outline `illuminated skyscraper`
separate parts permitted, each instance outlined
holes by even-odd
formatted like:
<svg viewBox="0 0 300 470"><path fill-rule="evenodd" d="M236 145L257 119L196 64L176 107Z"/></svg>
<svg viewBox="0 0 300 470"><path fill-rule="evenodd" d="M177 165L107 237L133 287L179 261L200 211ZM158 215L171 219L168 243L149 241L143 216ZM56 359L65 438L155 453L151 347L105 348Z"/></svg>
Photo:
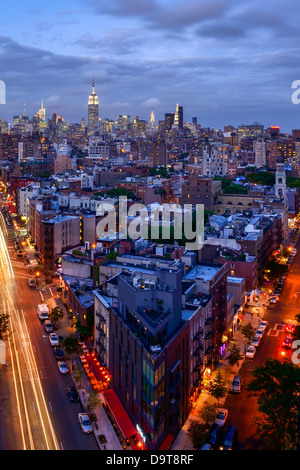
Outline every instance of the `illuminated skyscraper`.
<svg viewBox="0 0 300 470"><path fill-rule="evenodd" d="M88 109L88 134L91 135L98 128L99 120L99 104L98 97L95 91L94 83L94 79L93 78L92 87L92 91L90 95L89 94Z"/></svg>
<svg viewBox="0 0 300 470"><path fill-rule="evenodd" d="M182 129L183 127L183 107L182 107L177 104L176 109L174 120L174 124L179 128L177 129Z"/></svg>
<svg viewBox="0 0 300 470"><path fill-rule="evenodd" d="M151 111L150 120L150 128L154 128L155 126L155 119L153 110Z"/></svg>

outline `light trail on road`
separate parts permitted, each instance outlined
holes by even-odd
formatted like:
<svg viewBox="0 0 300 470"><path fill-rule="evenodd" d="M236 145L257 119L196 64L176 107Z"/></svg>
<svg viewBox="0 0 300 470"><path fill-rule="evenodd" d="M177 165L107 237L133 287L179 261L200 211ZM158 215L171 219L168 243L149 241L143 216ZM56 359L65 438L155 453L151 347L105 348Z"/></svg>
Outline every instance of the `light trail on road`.
<svg viewBox="0 0 300 470"><path fill-rule="evenodd" d="M27 325L25 312L21 309L17 309L11 293L14 288L15 279L14 273L2 229L0 227L0 274L1 292L3 296L3 313L9 315L9 322L8 341L11 363L13 384L17 403L18 427L21 438L21 450L60 450L59 446L47 407L39 374L33 347Z"/></svg>

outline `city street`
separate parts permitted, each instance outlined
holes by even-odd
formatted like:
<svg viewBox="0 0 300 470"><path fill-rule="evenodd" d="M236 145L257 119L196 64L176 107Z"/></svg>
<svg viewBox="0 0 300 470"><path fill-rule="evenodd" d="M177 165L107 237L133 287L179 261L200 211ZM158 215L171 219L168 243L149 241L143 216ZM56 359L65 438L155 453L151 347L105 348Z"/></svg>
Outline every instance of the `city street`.
<svg viewBox="0 0 300 470"><path fill-rule="evenodd" d="M268 328L256 352L254 359L245 359L239 372L242 376L244 380L244 386L241 394L228 394L225 402L225 406L229 411L228 423L236 425L239 430L239 440L241 449L245 450L262 449L262 444L257 438L254 425L253 420L258 414L258 409L255 397L249 397L249 393L246 389L248 384L253 378L251 372L258 366L262 366L267 358L271 358L282 359L281 355L282 349L281 345L285 335L283 327L283 323L294 320L294 315L299 312L300 306L300 243L298 239L296 246L297 252L288 274L282 291L279 300L276 304L271 304L266 308L262 307L263 315L263 319L269 322Z"/></svg>
<svg viewBox="0 0 300 470"><path fill-rule="evenodd" d="M1 422L0 433L1 449L22 450L70 450L74 449L91 450L97 450L98 446L93 435L83 435L77 420L81 405L70 403L66 393L67 387L73 385L70 375L63 376L59 372L56 360L43 325L37 316L37 305L43 301L47 302L55 293L49 287L43 292L28 286L28 280L33 276L28 268L21 264L13 267L15 256L13 230L1 223L0 238L1 261L0 266L0 312L10 314L10 332L7 343L8 347L6 353L6 365L2 365L0 371L0 391L1 395L0 418ZM3 231L9 240L6 245Z"/></svg>

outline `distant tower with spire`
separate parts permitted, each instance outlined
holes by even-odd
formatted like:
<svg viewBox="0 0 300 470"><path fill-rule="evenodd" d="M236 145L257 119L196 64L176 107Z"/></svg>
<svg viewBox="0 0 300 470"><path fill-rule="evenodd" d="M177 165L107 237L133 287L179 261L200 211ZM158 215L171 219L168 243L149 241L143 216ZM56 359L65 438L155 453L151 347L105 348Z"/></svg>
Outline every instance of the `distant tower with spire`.
<svg viewBox="0 0 300 470"><path fill-rule="evenodd" d="M40 120L45 120L46 118L46 111L43 104L43 100L42 98L41 107L38 112L37 115L39 116Z"/></svg>
<svg viewBox="0 0 300 470"><path fill-rule="evenodd" d="M154 112L152 109L150 117L150 128L154 128L155 126L155 119Z"/></svg>
<svg viewBox="0 0 300 470"><path fill-rule="evenodd" d="M99 125L99 102L98 97L95 91L94 79L93 77L92 84L92 91L90 95L89 94L88 107L88 135L92 135Z"/></svg>

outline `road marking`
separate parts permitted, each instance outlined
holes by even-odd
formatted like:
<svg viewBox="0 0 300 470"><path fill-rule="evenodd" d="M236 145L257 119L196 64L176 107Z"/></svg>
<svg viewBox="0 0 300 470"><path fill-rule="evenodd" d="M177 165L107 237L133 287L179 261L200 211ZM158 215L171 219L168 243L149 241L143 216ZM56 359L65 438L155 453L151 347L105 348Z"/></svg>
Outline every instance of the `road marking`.
<svg viewBox="0 0 300 470"><path fill-rule="evenodd" d="M277 337L279 335L279 331L274 329L270 329L267 334L269 336L273 336Z"/></svg>
<svg viewBox="0 0 300 470"><path fill-rule="evenodd" d="M53 411L53 409L50 401L49 400L49 406L52 413Z"/></svg>

